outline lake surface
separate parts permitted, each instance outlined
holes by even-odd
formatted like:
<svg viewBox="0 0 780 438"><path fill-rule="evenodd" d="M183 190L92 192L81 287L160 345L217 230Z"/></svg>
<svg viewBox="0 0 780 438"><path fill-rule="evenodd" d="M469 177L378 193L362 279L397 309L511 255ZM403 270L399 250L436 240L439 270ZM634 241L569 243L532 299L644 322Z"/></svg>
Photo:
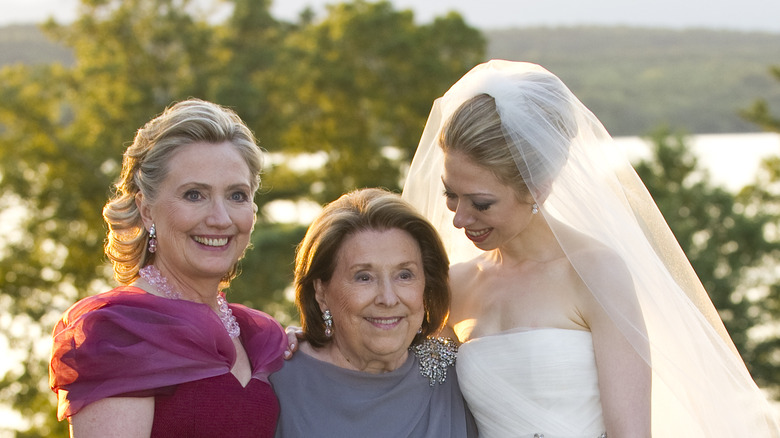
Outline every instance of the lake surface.
<svg viewBox="0 0 780 438"><path fill-rule="evenodd" d="M740 134L712 134L694 135L687 137L686 144L691 147L698 159L701 167L708 170L713 183L724 187L733 192L737 192L746 185L752 183L762 160L768 157L780 155L780 133L742 133ZM626 149L627 154L632 161L644 158L649 158L651 153L651 144L645 139L638 137L615 137L615 141Z"/></svg>

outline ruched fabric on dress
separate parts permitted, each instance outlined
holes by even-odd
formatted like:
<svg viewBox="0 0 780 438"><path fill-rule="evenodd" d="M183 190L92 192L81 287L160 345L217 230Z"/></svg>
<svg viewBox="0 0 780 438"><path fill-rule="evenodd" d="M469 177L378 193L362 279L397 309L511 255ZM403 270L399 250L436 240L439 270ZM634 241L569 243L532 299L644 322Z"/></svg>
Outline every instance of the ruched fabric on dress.
<svg viewBox="0 0 780 438"><path fill-rule="evenodd" d="M481 438L509 437L528 438L543 434L545 438L595 438L605 432L591 334L587 331L546 328L542 329L517 329L471 340L460 347L456 366L461 387L468 404L477 422Z"/></svg>

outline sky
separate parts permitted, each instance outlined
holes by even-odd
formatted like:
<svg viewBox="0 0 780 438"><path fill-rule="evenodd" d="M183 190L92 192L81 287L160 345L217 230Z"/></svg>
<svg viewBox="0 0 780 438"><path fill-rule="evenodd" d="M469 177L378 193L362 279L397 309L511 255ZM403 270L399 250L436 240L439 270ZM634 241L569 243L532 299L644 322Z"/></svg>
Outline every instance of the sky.
<svg viewBox="0 0 780 438"><path fill-rule="evenodd" d="M460 12L468 24L483 29L535 26L603 25L624 25L649 27L688 28L692 27L744 31L759 31L780 33L780 4L777 0L428 0L391 0L397 9L413 9L418 22L429 22L433 17L442 15L452 10ZM75 19L78 0L0 0L0 25L41 22L51 16L65 22ZM334 0L274 0L271 13L278 19L294 20L304 7L311 6L316 11L322 11L325 4L334 3Z"/></svg>

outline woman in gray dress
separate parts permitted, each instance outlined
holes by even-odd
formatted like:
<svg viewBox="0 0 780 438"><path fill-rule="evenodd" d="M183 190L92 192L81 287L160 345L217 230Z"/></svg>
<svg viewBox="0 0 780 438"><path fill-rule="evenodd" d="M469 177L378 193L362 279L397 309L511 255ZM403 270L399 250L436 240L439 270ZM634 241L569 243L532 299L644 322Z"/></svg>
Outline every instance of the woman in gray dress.
<svg viewBox="0 0 780 438"><path fill-rule="evenodd" d="M441 329L447 317L450 300L448 281L448 258L434 228L397 195L380 189L363 189L344 195L327 206L311 225L297 252L295 275L296 301L300 313L303 335L299 350L271 380L280 402L281 410L276 437L327 436L422 437L476 437L474 422L463 401L454 368L456 348L452 341L428 337Z"/></svg>

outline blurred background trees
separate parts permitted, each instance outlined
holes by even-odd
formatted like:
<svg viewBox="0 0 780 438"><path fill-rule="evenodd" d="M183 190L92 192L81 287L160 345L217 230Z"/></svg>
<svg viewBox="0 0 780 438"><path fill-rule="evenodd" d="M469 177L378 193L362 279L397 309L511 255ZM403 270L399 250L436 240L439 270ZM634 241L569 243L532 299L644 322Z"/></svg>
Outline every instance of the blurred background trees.
<svg viewBox="0 0 780 438"><path fill-rule="evenodd" d="M698 275L718 311L730 335L757 384L772 393L776 399L780 396L780 338L778 334L778 323L780 319L780 272L777 268L780 257L780 202L780 177L780 167L777 158L765 161L760 179L735 194L712 184L707 173L687 146L684 135L672 132L666 128L660 128L649 136L653 147L652 158L635 164L636 171L647 187ZM772 177L775 182L765 185Z"/></svg>
<svg viewBox="0 0 780 438"><path fill-rule="evenodd" d="M758 249L757 255L753 255L752 263L744 265L731 265L736 269L743 266L742 291L738 291L739 296L743 294L752 298L753 304L747 311L747 318L737 330L746 332L743 356L759 386L768 389L775 399L780 400L780 315L780 150L776 155L766 158L762 163L754 182L743 189L737 196L738 210L746 217L758 219L757 229L762 233L764 241L757 240L757 247L747 247L748 250ZM744 118L768 131L780 133L780 114L771 112L767 98L761 97L740 113ZM770 67L769 72L775 83L775 88L780 90L780 64Z"/></svg>
<svg viewBox="0 0 780 438"><path fill-rule="evenodd" d="M0 397L27 421L28 430L16 432L18 437L66 436L66 422L56 422L54 396L48 388L48 335L58 315L77 299L112 287L111 273L102 252L105 229L100 213L121 165L121 155L137 129L173 102L195 96L234 108L254 130L268 157L258 202L260 214L250 250L229 292L231 300L268 311L286 325L297 318L285 294L291 281L294 249L308 225L293 218L356 187L381 186L398 191L434 99L474 65L485 60L487 40L454 12L425 24L416 23L411 12L395 10L388 1L370 2L360 0L331 6L322 18L304 10L296 23L278 21L269 14L270 0L191 1L187 0L81 0L80 18L72 25L45 24L46 33L73 50L73 63L13 65L0 69L0 320L3 337L19 362L0 380ZM777 157L767 162L755 183L735 195L711 184L686 147L684 137L666 128L653 133L654 155L636 167L702 279L756 380L777 395L780 304L776 268L780 253L780 164ZM743 116L767 129L779 129L765 102L757 101Z"/></svg>

